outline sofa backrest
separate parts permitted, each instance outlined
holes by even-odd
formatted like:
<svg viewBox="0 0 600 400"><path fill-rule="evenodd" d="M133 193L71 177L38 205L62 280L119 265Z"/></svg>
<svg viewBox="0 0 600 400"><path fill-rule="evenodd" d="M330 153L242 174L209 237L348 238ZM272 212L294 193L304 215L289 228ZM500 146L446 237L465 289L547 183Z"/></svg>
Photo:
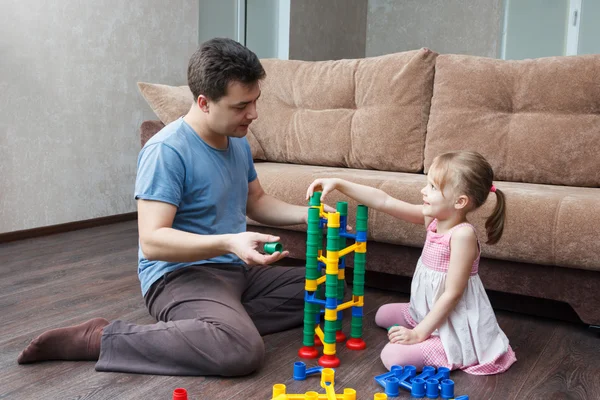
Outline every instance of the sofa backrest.
<svg viewBox="0 0 600 400"><path fill-rule="evenodd" d="M434 66L437 54L427 49L412 51L362 59L314 62L268 59L261 61L268 75L262 86L262 95L257 107L259 118L251 125L248 137L256 158L276 162L409 172L421 172L423 168L423 154L428 116L432 91Z"/></svg>
<svg viewBox="0 0 600 400"><path fill-rule="evenodd" d="M496 180L562 185L600 187L600 55L543 58L518 61L509 61L461 55L439 55L436 60L434 87L425 148L425 171L429 168L435 156L445 151L468 149L481 152L493 164Z"/></svg>

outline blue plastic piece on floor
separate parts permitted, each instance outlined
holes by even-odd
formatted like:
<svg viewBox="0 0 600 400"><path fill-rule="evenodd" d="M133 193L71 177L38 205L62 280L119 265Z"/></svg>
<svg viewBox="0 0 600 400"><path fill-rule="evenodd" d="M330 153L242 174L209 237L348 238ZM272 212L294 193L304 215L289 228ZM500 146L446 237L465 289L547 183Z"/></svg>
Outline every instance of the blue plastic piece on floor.
<svg viewBox="0 0 600 400"><path fill-rule="evenodd" d="M425 385L425 380L421 378L415 378L412 380L411 395L412 397L417 398L421 398L425 397L426 390L425 389L426 383Z"/></svg>
<svg viewBox="0 0 600 400"><path fill-rule="evenodd" d="M421 378L425 380L426 380L432 376L435 375L435 367L429 366L424 366L422 371L421 374L418 375L414 378Z"/></svg>
<svg viewBox="0 0 600 400"><path fill-rule="evenodd" d="M437 374L436 374L430 378L435 379L439 380L437 381L442 381L445 379L449 379L450 373L450 372L449 368L443 367L439 367L438 370Z"/></svg>
<svg viewBox="0 0 600 400"><path fill-rule="evenodd" d="M429 366L425 366L420 374L416 376L416 367L410 365L405 367L394 365L389 372L376 376L375 381L384 388L385 394L389 397L395 397L399 396L399 387L410 391L413 398L421 398L426 397L432 399L443 398L443 399L468 400L469 396L461 396L454 399L454 382L449 379L450 371L447 367L439 367L436 374L436 367Z"/></svg>
<svg viewBox="0 0 600 400"><path fill-rule="evenodd" d="M390 397L395 397L399 396L399 385L400 381L395 377L389 377L385 379L385 384L384 386L386 395Z"/></svg>
<svg viewBox="0 0 600 400"><path fill-rule="evenodd" d="M323 367L314 367L306 370L306 364L303 362L295 362L293 369L293 376L294 380L302 381L306 379L306 377L316 373L320 373L323 369Z"/></svg>
<svg viewBox="0 0 600 400"><path fill-rule="evenodd" d="M454 383L452 380L448 379L444 379L441 383L441 395L440 393L441 398L446 399L450 399L454 398Z"/></svg>
<svg viewBox="0 0 600 400"><path fill-rule="evenodd" d="M436 379L427 379L426 384L426 397L430 399L437 399L439 396L439 381Z"/></svg>

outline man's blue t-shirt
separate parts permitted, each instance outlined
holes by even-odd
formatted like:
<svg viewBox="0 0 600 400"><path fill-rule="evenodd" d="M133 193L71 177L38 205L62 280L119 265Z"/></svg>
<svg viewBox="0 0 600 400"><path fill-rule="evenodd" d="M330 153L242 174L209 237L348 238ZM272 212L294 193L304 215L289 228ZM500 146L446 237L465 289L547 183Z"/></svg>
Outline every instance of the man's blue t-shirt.
<svg viewBox="0 0 600 400"><path fill-rule="evenodd" d="M172 228L179 230L204 235L212 235L238 233L246 231L246 211L248 192L248 184L257 178L249 145L246 138L229 138L228 148L224 150L215 149L202 140L196 133L183 119L179 118L165 127L148 141L139 154L135 190L135 199L162 201L177 206ZM209 259L190 263L175 263L160 261L150 261L146 259L140 245L138 253L138 274L144 296L152 284L166 273L186 266L207 263L243 263L235 254L227 254Z"/></svg>

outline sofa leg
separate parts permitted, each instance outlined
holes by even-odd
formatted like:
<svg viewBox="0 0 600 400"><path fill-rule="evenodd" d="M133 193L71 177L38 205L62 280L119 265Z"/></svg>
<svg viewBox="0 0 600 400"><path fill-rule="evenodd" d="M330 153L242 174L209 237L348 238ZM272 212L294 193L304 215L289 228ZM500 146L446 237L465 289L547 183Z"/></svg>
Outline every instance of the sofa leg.
<svg viewBox="0 0 600 400"><path fill-rule="evenodd" d="M589 325L589 330L595 333L600 334L600 325Z"/></svg>

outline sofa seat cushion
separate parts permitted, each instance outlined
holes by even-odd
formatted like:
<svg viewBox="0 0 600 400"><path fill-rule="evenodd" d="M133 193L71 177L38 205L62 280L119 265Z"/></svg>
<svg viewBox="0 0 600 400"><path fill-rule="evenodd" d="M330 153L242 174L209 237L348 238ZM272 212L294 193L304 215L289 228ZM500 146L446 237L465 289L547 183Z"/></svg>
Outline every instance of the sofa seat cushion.
<svg viewBox="0 0 600 400"><path fill-rule="evenodd" d="M492 193L486 204L472 215L471 221L478 231L482 247L482 256L495 259L595 270L600 270L600 241L597 235L597 228L600 224L600 197L598 189L508 182L495 182L497 186L507 195L507 219L503 237L497 245L485 245L485 218L491 213L496 200ZM336 177L379 188L397 198L416 204L423 200L419 190L426 184L426 175L420 174L261 162L256 167L261 184L267 193L293 204L306 205L305 197L308 186L314 179L324 177ZM398 220L383 213L369 210L369 240L416 247L422 247L425 239L425 228ZM326 198L326 203L335 206L336 201L349 201L349 222L354 226L356 203L339 193L333 193ZM305 230L304 226L299 225L287 228L299 231Z"/></svg>

